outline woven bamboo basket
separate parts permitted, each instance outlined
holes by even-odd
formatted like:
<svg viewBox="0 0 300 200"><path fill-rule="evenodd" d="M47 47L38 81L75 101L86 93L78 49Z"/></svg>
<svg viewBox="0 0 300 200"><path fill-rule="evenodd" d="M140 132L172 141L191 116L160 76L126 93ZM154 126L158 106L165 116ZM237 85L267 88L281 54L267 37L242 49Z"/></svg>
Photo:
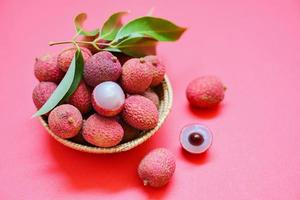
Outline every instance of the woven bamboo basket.
<svg viewBox="0 0 300 200"><path fill-rule="evenodd" d="M161 85L156 88L155 91L159 96L160 100L159 111L159 120L157 126L151 130L146 132L143 132L140 137L128 142L120 144L116 146L107 148L98 147L85 145L73 142L73 141L61 138L56 135L50 130L46 120L42 117L39 118L42 124L46 129L49 134L56 140L66 146L70 148L84 152L101 154L116 153L126 151L131 149L143 143L156 133L160 127L161 127L169 113L172 105L173 97L173 93L171 85L169 80L166 75Z"/></svg>

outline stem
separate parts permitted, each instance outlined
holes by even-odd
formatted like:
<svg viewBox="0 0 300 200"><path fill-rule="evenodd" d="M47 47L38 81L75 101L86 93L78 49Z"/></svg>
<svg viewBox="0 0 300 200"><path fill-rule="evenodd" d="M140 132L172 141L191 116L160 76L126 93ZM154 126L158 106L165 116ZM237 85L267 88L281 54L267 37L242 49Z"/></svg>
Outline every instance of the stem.
<svg viewBox="0 0 300 200"><path fill-rule="evenodd" d="M99 45L108 46L111 44L103 43L97 43L86 41L60 41L58 42L49 42L49 46L51 46L63 44L70 44L76 42L74 43L83 44L90 44L94 46L96 46L93 44Z"/></svg>

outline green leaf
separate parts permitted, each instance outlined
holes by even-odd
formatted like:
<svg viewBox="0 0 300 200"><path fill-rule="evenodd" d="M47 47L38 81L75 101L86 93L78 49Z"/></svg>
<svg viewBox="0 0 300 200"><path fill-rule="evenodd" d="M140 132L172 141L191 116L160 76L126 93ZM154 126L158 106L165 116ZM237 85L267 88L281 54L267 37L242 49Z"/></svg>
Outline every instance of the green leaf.
<svg viewBox="0 0 300 200"><path fill-rule="evenodd" d="M109 41L114 40L115 37L117 33L122 26L122 17L129 13L126 11L121 11L123 12L119 12L112 14L104 24L101 30L101 38Z"/></svg>
<svg viewBox="0 0 300 200"><path fill-rule="evenodd" d="M157 40L136 34L132 36L127 38L118 44L113 47L128 55L135 57L142 57L148 55L154 55L156 54L156 50Z"/></svg>
<svg viewBox="0 0 300 200"><path fill-rule="evenodd" d="M83 28L83 24L84 22L87 18L87 14L85 13L81 13L79 14L74 18L74 22L76 29L78 35L89 36L95 36L99 33L99 29L96 29L91 31L87 31Z"/></svg>
<svg viewBox="0 0 300 200"><path fill-rule="evenodd" d="M145 17L138 18L131 21L123 26L119 31L116 36L115 40L121 39L122 38L128 36L133 33L137 33L149 36L159 41L175 41L179 39L186 29L187 28L180 27L169 21L161 18L157 18L149 16L145 16Z"/></svg>
<svg viewBox="0 0 300 200"><path fill-rule="evenodd" d="M123 52L119 49L111 47L109 47L105 48L106 51L115 52L119 52L119 53Z"/></svg>
<svg viewBox="0 0 300 200"><path fill-rule="evenodd" d="M83 66L83 58L80 49L78 49L75 54L70 65L68 70L63 79L57 87L56 89L47 101L33 116L33 117L40 116L49 112L50 111L61 102L67 98L75 91L79 84L82 76Z"/></svg>
<svg viewBox="0 0 300 200"><path fill-rule="evenodd" d="M78 87L78 85L79 85L83 75L84 61L82 54L80 50L78 47L79 51L77 51L75 57L76 55L76 64L74 78L71 86L68 91L65 95L63 99L63 101L68 99L75 91Z"/></svg>

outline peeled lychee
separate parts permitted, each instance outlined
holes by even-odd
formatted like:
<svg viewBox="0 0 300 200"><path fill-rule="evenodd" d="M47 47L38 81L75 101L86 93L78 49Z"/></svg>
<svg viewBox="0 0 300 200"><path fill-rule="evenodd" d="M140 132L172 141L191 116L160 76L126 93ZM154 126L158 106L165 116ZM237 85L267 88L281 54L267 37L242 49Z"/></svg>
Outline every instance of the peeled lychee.
<svg viewBox="0 0 300 200"><path fill-rule="evenodd" d="M91 92L84 82L85 81L81 81L81 82L73 94L69 97L68 102L79 109L81 113L85 114L86 113L90 110L92 106L91 101Z"/></svg>
<svg viewBox="0 0 300 200"><path fill-rule="evenodd" d="M77 48L73 48L66 49L59 54L57 60L59 68L65 72L67 71L77 50ZM87 59L92 56L90 50L84 47L80 47L83 58L86 63L86 61Z"/></svg>
<svg viewBox="0 0 300 200"><path fill-rule="evenodd" d="M182 130L180 136L180 142L183 148L190 153L199 154L204 152L211 146L213 137L211 131L206 127L200 124L192 124L185 126Z"/></svg>
<svg viewBox="0 0 300 200"><path fill-rule="evenodd" d="M146 186L148 185L154 187L161 187L167 184L173 175L176 167L175 158L172 152L164 148L157 148L159 149L155 149L150 152L143 158L138 167L138 174L144 185Z"/></svg>
<svg viewBox="0 0 300 200"><path fill-rule="evenodd" d="M92 114L84 123L82 133L83 136L86 141L96 146L101 147L111 147L116 145L120 143L123 137L124 133L122 126L113 118L106 118L101 116L97 114Z"/></svg>
<svg viewBox="0 0 300 200"><path fill-rule="evenodd" d="M52 82L59 83L62 79L64 75L64 73L57 65L57 57L53 55L47 54L36 59L36 61L34 65L34 72L35 76L39 81L44 82Z"/></svg>
<svg viewBox="0 0 300 200"><path fill-rule="evenodd" d="M158 123L158 111L154 103L150 100L140 95L132 95L125 100L125 102L122 115L124 120L130 125L135 128L141 130L149 130L155 127Z"/></svg>
<svg viewBox="0 0 300 200"><path fill-rule="evenodd" d="M121 65L117 58L109 52L105 51L100 52L95 54L86 61L84 68L84 79L87 84L93 87L94 87L101 83L105 81L115 81L120 77L121 73Z"/></svg>
<svg viewBox="0 0 300 200"><path fill-rule="evenodd" d="M166 70L166 68L165 67L157 57L158 56L150 55L145 57L144 56L145 61L151 63L152 69L153 79L151 83L152 88L153 87L158 85L163 81Z"/></svg>
<svg viewBox="0 0 300 200"><path fill-rule="evenodd" d="M141 94L145 92L149 87L152 81L152 76L153 78L151 65L142 58L138 59L139 58L134 58L132 59L131 59L126 62L125 63L122 68L121 83L122 86L125 91L131 94Z"/></svg>
<svg viewBox="0 0 300 200"><path fill-rule="evenodd" d="M124 104L125 99L125 95L122 89L117 83L111 81L108 81L101 83L94 88L92 95L92 104L94 108L100 115L107 116L114 116L121 112Z"/></svg>
<svg viewBox="0 0 300 200"><path fill-rule="evenodd" d="M187 98L192 106L199 107L203 108L216 106L218 104L224 99L224 94L225 88L221 81L216 77L214 76L202 76L190 82L186 90L186 94Z"/></svg>
<svg viewBox="0 0 300 200"><path fill-rule="evenodd" d="M149 89L141 96L143 96L149 99L154 103L157 108L159 108L159 98L157 94L151 89Z"/></svg>
<svg viewBox="0 0 300 200"><path fill-rule="evenodd" d="M32 94L32 98L35 105L37 109L40 109L46 102L55 90L57 87L57 85L55 83L51 82L40 82L34 89Z"/></svg>
<svg viewBox="0 0 300 200"><path fill-rule="evenodd" d="M77 134L78 134L82 126L82 116L79 110L75 107L69 104L64 104L57 107L51 111L48 120L49 127L53 133L57 135L62 138L69 138L73 137Z"/></svg>

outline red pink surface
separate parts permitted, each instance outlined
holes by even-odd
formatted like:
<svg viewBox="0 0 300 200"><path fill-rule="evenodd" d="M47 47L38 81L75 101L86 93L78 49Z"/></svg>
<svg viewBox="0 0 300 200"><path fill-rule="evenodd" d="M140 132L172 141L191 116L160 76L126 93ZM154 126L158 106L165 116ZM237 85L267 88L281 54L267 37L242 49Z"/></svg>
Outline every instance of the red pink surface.
<svg viewBox="0 0 300 200"><path fill-rule="evenodd" d="M1 0L0 5L0 45L1 70L0 75L0 125L1 129L0 150L0 200L15 200L26 199L35 200L62 199L83 200L104 199L181 199L221 200L300 200L300 79L300 38L300 2L296 0L277 1L259 0L164 1L143 1L133 0L127 1L73 0L29 1ZM65 47L47 47L48 42L68 39L73 36L74 30L72 19L78 12L87 12L89 16L87 26L91 28L101 24L113 12L123 10L132 10L128 19L146 14L154 6L154 15L172 20L179 25L188 27L188 30L178 42L160 44L158 51L167 66L167 72L174 90L174 101L172 110L166 122L155 136L142 145L128 152L112 155L93 155L69 149L57 142L48 135L37 119L31 119L31 115L36 111L31 98L32 90L37 83L33 74L34 57L51 51L57 51ZM146 153L157 147L166 147L175 154L177 163L175 175L166 187L160 189L144 188L137 175L137 167L139 162ZM190 108L185 96L185 89L189 81L198 76L208 74L217 75L222 79L227 88L225 99L219 108L208 111L195 110ZM182 151L179 142L179 134L182 127L190 123L201 123L208 126L213 131L214 139L211 149L205 155L191 155Z"/></svg>

